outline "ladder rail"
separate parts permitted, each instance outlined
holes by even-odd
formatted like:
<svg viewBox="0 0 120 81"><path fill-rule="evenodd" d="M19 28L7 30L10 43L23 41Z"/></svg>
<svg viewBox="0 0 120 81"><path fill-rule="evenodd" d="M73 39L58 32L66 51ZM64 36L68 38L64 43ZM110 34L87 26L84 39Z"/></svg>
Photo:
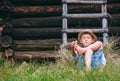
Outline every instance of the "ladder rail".
<svg viewBox="0 0 120 81"><path fill-rule="evenodd" d="M71 33L78 33L83 31L84 30L86 29L64 29L66 30L62 30L62 32ZM108 31L108 29L104 29L98 28L100 29L87 29L90 30L95 33L107 33Z"/></svg>
<svg viewBox="0 0 120 81"><path fill-rule="evenodd" d="M62 31L63 35L62 33L63 44L67 43L67 33L77 33L82 31L86 29L68 29L68 20L67 22L68 18L102 18L102 28L92 29L91 30L96 33L103 33L103 42L104 44L108 43L108 34L109 28L108 30L108 25L107 16L108 18L107 9L107 0L98 0L100 1L92 0L62 0L63 3L62 10L63 8L62 12L63 10L62 18L63 16L62 25ZM89 4L100 4L101 6L101 13L90 13L86 14L88 13L82 14L72 14L68 13L67 7L69 3L74 3Z"/></svg>
<svg viewBox="0 0 120 81"><path fill-rule="evenodd" d="M88 4L103 4L107 3L107 0L98 0L100 1L96 0L62 0L63 3L75 3Z"/></svg>
<svg viewBox="0 0 120 81"><path fill-rule="evenodd" d="M91 13L87 14L69 14L63 15L63 17L72 18L100 18L107 17L107 15L109 14L105 13L102 14L98 13L89 14Z"/></svg>
<svg viewBox="0 0 120 81"><path fill-rule="evenodd" d="M64 30L68 28L67 22L68 24L67 18L63 18L62 23L63 23L62 26L62 30ZM62 7L63 14L61 15L66 15L67 13L67 4L65 2L62 6ZM62 37L64 45L66 42L67 44L67 33L65 32L63 32Z"/></svg>
<svg viewBox="0 0 120 81"><path fill-rule="evenodd" d="M104 29L108 29L108 23L107 18L102 18L102 28ZM103 42L104 44L108 43L108 34L109 33L105 32L103 34ZM107 12L107 4L103 4L101 5L102 11L101 9L102 13L102 14L106 14Z"/></svg>

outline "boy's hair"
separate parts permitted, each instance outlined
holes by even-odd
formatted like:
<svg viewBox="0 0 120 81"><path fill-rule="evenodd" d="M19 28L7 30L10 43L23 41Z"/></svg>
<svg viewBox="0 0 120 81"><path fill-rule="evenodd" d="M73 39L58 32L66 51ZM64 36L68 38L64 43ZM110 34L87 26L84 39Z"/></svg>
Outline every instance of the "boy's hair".
<svg viewBox="0 0 120 81"><path fill-rule="evenodd" d="M78 34L78 40L80 40L81 39L83 34L87 34L91 35L91 36L95 41L93 42L97 41L97 36L90 30L85 30L81 32Z"/></svg>

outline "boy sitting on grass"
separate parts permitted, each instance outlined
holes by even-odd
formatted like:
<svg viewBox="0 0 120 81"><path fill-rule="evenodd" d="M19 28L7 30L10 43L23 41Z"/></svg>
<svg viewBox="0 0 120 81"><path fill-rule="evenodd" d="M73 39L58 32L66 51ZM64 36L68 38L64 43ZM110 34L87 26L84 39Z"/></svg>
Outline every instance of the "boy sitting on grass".
<svg viewBox="0 0 120 81"><path fill-rule="evenodd" d="M97 37L96 36L93 32L89 30L86 30L78 34L78 41L74 41L72 41L71 45L72 51L72 55L73 59L78 61L78 67L80 67L84 65L85 63L86 69L87 71L91 70L91 66L93 68L98 68L103 69L103 68L106 64L106 60L104 56L103 49L103 45L101 41L97 41ZM78 45L78 42L81 44L82 44L82 46Z"/></svg>

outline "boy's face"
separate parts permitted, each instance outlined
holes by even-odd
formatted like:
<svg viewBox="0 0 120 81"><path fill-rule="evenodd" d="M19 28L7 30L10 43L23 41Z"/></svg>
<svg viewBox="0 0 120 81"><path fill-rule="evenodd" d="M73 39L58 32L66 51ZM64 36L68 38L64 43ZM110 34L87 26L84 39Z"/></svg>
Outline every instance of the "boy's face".
<svg viewBox="0 0 120 81"><path fill-rule="evenodd" d="M84 34L80 37L82 38L79 40L81 44L83 44L84 47L86 47L90 45L94 42L94 40L90 34Z"/></svg>

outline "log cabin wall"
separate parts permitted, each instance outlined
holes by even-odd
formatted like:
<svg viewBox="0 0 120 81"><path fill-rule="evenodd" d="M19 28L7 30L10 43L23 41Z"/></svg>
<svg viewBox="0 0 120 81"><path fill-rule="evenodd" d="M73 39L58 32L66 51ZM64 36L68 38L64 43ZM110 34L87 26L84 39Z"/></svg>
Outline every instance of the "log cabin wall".
<svg viewBox="0 0 120 81"><path fill-rule="evenodd" d="M62 25L62 1L60 0L1 0L2 7L1 5L0 9L0 13L2 17L2 24L3 30L1 40L1 48L7 49L8 50L9 48L13 50L14 50L14 55L15 55L17 59L23 53L19 53L17 52L35 51L40 51L39 53L34 54L35 57L39 57L36 55L40 54L40 52L50 50L54 50L58 48L62 41L62 31L61 33ZM120 0L108 0L108 7L107 5L109 15L108 20L109 30L109 34L112 35L119 35L120 27ZM69 19L68 23L70 28L76 27L77 28L95 28L100 27L101 23L101 20L99 19ZM94 5L85 5L87 6L81 5L77 5L71 4L68 8L70 12L68 13L89 13L100 12L100 6ZM77 34L71 34L67 36L70 38L76 38L77 36ZM43 57L46 55L51 57L52 56L47 54L49 53L43 53L45 55L40 56ZM19 58L22 59L23 57ZM4 52L6 52L5 49Z"/></svg>

